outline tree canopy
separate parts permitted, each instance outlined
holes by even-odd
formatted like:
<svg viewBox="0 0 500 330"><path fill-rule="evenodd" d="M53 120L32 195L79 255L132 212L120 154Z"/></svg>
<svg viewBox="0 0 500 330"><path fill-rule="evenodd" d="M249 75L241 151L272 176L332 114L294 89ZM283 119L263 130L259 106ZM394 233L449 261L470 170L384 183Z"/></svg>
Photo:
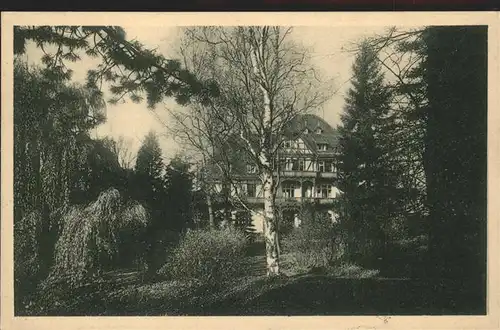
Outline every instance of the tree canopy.
<svg viewBox="0 0 500 330"><path fill-rule="evenodd" d="M201 81L187 70L183 68L178 60L168 59L155 51L148 49L138 41L129 41L123 28L115 26L15 26L14 31L14 51L16 55L23 54L29 41L34 42L45 54L42 59L52 78L57 79L67 79L71 77L72 71L65 66L66 61L76 62L84 55L101 58L101 62L98 67L88 72L87 79L87 87L99 90L103 82L107 82L113 97L110 101L117 102L128 94L133 102L140 102L145 96L149 107L153 107L165 97L174 97L179 104L187 104L193 97L202 103L207 103L210 98L218 95L218 87L214 80Z"/></svg>

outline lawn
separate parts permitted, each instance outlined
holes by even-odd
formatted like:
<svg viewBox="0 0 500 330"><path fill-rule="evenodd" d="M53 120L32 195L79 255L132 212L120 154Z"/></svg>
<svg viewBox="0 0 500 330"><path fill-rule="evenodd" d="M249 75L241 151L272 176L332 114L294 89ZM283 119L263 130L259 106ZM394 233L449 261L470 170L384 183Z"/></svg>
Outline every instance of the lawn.
<svg viewBox="0 0 500 330"><path fill-rule="evenodd" d="M248 253L247 260L251 270L218 288L200 286L195 283L158 279L154 281L145 281L139 272L131 271L118 271L107 273L105 282L90 291L72 294L76 301L59 307L55 306L47 313L53 315L124 315L147 316L176 315L402 315L485 314L485 304L481 300L484 294L465 282L385 278L380 277L362 278L340 277L336 275L319 274L285 275L275 278L266 278L265 273L265 260L258 246Z"/></svg>

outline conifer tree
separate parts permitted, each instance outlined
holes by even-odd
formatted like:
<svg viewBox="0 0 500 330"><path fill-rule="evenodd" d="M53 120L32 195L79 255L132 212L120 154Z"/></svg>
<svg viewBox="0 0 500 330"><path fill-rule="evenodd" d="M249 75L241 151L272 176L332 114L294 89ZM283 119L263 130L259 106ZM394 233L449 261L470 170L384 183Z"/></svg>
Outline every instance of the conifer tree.
<svg viewBox="0 0 500 330"><path fill-rule="evenodd" d="M141 173L155 179L160 179L162 174L163 164L161 150L158 139L157 135L153 132L149 132L146 136L144 141L138 152L137 157L136 164L135 168L138 173Z"/></svg>
<svg viewBox="0 0 500 330"><path fill-rule="evenodd" d="M391 91L384 85L384 77L379 64L376 52L366 44L363 43L352 67L353 73L352 85L348 92L345 100L346 104L341 120L343 124L339 127L340 139L339 161L340 177L339 187L343 193L343 223L348 239L347 244L349 257L358 261L360 256L375 256L380 253L386 239L385 227L395 207L394 199L390 198L393 194L396 184L397 176L389 158L390 144L387 137L391 127L390 110Z"/></svg>

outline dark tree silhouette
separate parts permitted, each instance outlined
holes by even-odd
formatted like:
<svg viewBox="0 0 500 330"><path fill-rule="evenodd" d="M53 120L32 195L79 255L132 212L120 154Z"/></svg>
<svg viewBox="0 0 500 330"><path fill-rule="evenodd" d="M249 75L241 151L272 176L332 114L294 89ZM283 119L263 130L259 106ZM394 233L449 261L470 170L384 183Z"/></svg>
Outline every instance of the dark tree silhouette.
<svg viewBox="0 0 500 330"><path fill-rule="evenodd" d="M338 128L340 135L340 148L339 164L340 174L339 187L343 194L342 198L344 214L342 222L348 238L348 252L353 260L360 261L361 258L380 256L387 238L386 228L392 215L395 211L395 189L397 177L394 172L391 163L387 160L388 148L387 140L392 118L388 117L390 107L391 92L384 84L384 78L377 58L377 54L368 44L364 44L357 55L353 68L353 77L352 86L349 90L346 99L345 111L341 118L343 124Z"/></svg>

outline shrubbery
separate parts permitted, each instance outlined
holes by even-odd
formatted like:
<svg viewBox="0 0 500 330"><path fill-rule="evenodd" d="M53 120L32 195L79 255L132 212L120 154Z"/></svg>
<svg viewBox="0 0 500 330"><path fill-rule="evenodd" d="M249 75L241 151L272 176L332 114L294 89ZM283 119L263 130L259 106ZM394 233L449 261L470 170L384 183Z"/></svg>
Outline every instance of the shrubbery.
<svg viewBox="0 0 500 330"><path fill-rule="evenodd" d="M54 276L70 275L71 280L77 282L94 273L102 271L119 254L120 233L127 231L139 232L146 227L149 219L147 212L141 204L124 201L118 191L112 188L100 194L97 200L84 207L74 207L62 217L62 231L55 247L55 263L52 271Z"/></svg>
<svg viewBox="0 0 500 330"><path fill-rule="evenodd" d="M293 267L301 271L307 270L313 268L323 268L327 267L340 258L343 252L339 233L326 215L320 214L315 214L312 216L303 220L301 226L290 232L283 240L282 244L284 253L288 254Z"/></svg>
<svg viewBox="0 0 500 330"><path fill-rule="evenodd" d="M191 230L187 232L180 242L179 246L175 248L167 263L160 270L160 274L170 277L177 280L192 280L209 285L219 285L241 273L244 269L243 260L246 252L247 240L243 231L232 228L226 228L221 230Z"/></svg>

